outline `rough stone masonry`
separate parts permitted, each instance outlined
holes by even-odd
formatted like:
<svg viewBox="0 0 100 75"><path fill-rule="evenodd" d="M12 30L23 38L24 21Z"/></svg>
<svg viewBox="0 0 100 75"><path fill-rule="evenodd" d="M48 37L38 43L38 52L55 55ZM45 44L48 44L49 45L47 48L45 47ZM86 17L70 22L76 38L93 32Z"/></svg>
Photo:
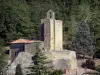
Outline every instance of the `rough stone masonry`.
<svg viewBox="0 0 100 75"><path fill-rule="evenodd" d="M44 34L43 36L44 38L44 48L47 52L46 53L47 57L51 60L53 65L55 69L66 69L73 70L77 69L77 62L76 55L75 51L65 50L63 50L63 29L62 20L57 20L55 19L55 15L54 11L50 10L47 12L47 17L43 19L41 19L41 25L43 25L44 29L43 28L44 32L43 30Z"/></svg>

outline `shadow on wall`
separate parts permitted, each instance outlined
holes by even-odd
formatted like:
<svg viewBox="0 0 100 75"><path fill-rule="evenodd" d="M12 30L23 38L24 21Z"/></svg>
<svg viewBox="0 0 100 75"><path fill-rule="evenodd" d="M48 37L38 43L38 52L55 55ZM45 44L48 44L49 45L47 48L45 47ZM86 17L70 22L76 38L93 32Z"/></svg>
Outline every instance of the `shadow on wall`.
<svg viewBox="0 0 100 75"><path fill-rule="evenodd" d="M70 63L69 65L70 60L68 59L61 59L53 61L54 64L56 69L62 69L60 70L70 69Z"/></svg>
<svg viewBox="0 0 100 75"><path fill-rule="evenodd" d="M44 41L44 22L41 26L41 40Z"/></svg>

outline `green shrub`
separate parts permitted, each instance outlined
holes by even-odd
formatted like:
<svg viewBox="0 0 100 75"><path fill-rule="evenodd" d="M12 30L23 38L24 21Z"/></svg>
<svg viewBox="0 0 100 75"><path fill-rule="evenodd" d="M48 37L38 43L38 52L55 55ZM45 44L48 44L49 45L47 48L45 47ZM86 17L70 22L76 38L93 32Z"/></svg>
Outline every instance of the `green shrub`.
<svg viewBox="0 0 100 75"><path fill-rule="evenodd" d="M95 67L95 64L93 60L92 59L88 59L88 61L87 59L85 63L82 63L82 67L85 68L93 69L94 71Z"/></svg>
<svg viewBox="0 0 100 75"><path fill-rule="evenodd" d="M100 72L100 65L96 67L96 71Z"/></svg>
<svg viewBox="0 0 100 75"><path fill-rule="evenodd" d="M53 72L48 75L62 75L63 73L63 71L61 70L54 70Z"/></svg>

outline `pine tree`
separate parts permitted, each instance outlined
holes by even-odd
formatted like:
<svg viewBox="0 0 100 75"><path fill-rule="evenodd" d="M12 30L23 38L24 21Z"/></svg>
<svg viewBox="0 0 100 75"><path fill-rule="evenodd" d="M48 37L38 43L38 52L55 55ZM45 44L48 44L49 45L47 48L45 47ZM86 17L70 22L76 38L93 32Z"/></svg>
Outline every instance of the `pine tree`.
<svg viewBox="0 0 100 75"><path fill-rule="evenodd" d="M22 71L21 66L19 63L16 67L16 71L15 75L23 75Z"/></svg>
<svg viewBox="0 0 100 75"><path fill-rule="evenodd" d="M46 66L47 62L48 64L47 59L44 53L43 54L43 50L42 52L41 49L39 47L39 43L37 43L36 48L36 52L34 56L32 58L34 65L32 67L31 64L29 68L30 70L32 72L27 75L48 75L50 73L50 69L53 69L50 67Z"/></svg>
<svg viewBox="0 0 100 75"><path fill-rule="evenodd" d="M78 53L80 53L86 55L93 56L94 52L94 48L92 38L90 32L89 26L88 26L87 22L83 21L79 26L78 31L76 35L76 38L74 42L73 43L73 47L71 47L75 49L74 50Z"/></svg>

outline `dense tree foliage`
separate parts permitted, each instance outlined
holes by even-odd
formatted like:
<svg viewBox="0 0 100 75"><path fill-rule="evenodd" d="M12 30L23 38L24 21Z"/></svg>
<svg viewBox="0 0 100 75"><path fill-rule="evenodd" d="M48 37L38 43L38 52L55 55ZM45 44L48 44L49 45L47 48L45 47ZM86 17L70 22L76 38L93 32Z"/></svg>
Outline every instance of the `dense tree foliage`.
<svg viewBox="0 0 100 75"><path fill-rule="evenodd" d="M3 75L3 71L4 73L5 71L6 59L5 61L6 57L6 56L4 52L5 50L3 46L0 46L0 75Z"/></svg>
<svg viewBox="0 0 100 75"><path fill-rule="evenodd" d="M20 37L24 37L31 38L32 35L33 37L34 31L34 25L30 20L30 9L26 2L24 1L26 0L0 0L0 40L1 38L0 42L1 41L0 43L7 44L11 41L11 40L16 39Z"/></svg>

